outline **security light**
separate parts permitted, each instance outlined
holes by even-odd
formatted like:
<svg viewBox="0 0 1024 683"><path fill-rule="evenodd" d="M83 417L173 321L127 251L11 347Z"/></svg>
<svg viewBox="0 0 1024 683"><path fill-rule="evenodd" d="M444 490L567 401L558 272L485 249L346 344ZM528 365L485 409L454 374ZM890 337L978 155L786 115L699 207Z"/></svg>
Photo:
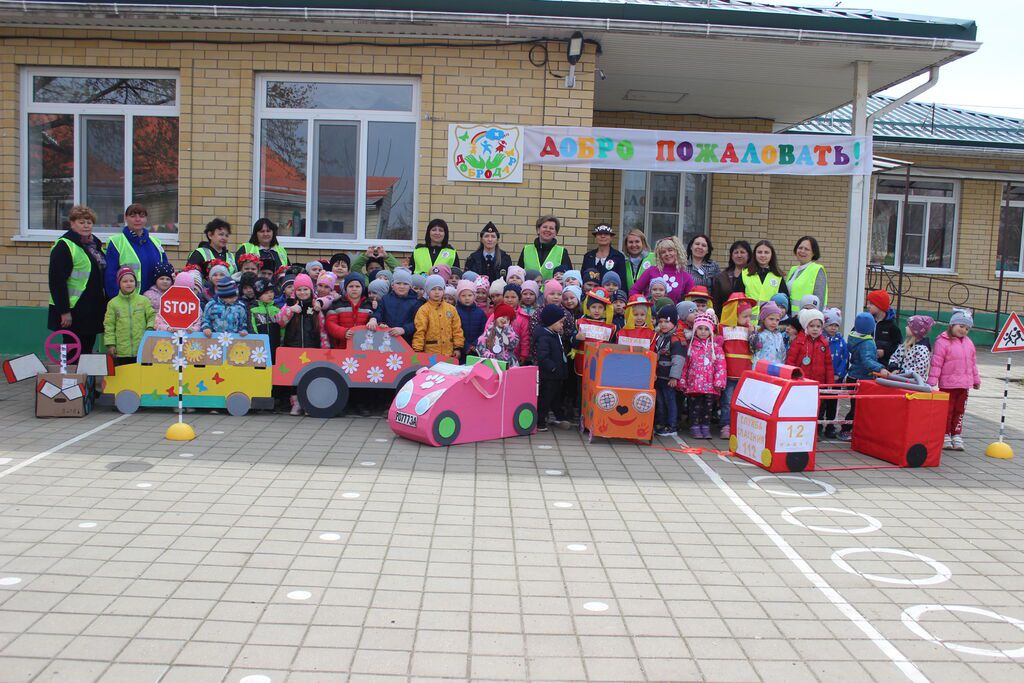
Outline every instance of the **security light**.
<svg viewBox="0 0 1024 683"><path fill-rule="evenodd" d="M567 60L569 64L573 66L577 64L583 52L584 42L584 37L582 33L577 30L570 38L567 49Z"/></svg>

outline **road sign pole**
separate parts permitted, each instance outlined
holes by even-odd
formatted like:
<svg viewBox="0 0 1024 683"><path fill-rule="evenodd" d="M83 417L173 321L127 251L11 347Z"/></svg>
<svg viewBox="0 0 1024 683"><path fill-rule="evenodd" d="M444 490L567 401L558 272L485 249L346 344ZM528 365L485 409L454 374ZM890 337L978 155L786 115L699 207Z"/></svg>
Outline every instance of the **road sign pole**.
<svg viewBox="0 0 1024 683"><path fill-rule="evenodd" d="M1009 382L1010 380L1012 356L1008 355L1007 360L1006 369L1004 377L1004 388L1000 422L999 437L999 442L1004 444L1004 435L1006 411L1007 406Z"/></svg>
<svg viewBox="0 0 1024 683"><path fill-rule="evenodd" d="M993 353L1005 352L1008 354L1004 378L1004 384L1002 404L999 427L999 434L998 441L990 444L986 449L985 454L990 457L1002 459L1009 459L1013 457L1013 451L1010 445L1005 442L1005 423L1012 363L1012 357L1010 353L1024 349L1024 326L1016 313L1011 311L1010 316L998 334L992 349Z"/></svg>
<svg viewBox="0 0 1024 683"><path fill-rule="evenodd" d="M179 425L183 424L183 366L179 361L178 366L178 423ZM184 338L180 335L177 340L178 354L178 360L184 360L183 347Z"/></svg>

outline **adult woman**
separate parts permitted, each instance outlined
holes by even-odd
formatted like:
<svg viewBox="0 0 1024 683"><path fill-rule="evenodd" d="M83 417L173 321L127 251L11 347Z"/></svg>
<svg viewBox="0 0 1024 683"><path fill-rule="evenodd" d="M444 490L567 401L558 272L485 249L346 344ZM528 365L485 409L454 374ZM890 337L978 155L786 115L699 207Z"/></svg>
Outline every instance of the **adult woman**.
<svg viewBox="0 0 1024 683"><path fill-rule="evenodd" d="M725 302L732 293L745 293L743 277L753 257L753 249L747 240L736 240L729 248L730 259L727 268L716 277L712 285L711 291L716 311L721 312Z"/></svg>
<svg viewBox="0 0 1024 683"><path fill-rule="evenodd" d="M623 281L623 285L626 290L631 290L637 279L643 271L655 264L656 260L655 254L649 248L645 234L642 230L634 228L627 233L625 239L625 261L626 277Z"/></svg>
<svg viewBox="0 0 1024 683"><path fill-rule="evenodd" d="M677 237L666 237L658 241L654 250L656 257L656 264L644 270L631 289L630 294L646 294L651 278L661 278L666 282L667 296L675 303L681 301L683 296L693 288L693 281L686 269L686 260L684 251L681 243Z"/></svg>
<svg viewBox="0 0 1024 683"><path fill-rule="evenodd" d="M789 294L787 286L782 274L778 267L776 253L772 244L769 240L760 240L754 247L754 261L750 263L746 271L742 276L745 294L755 300L756 304L753 308L752 319L756 320L759 313L760 305L768 302L777 293Z"/></svg>
<svg viewBox="0 0 1024 683"><path fill-rule="evenodd" d="M489 282L493 282L498 279L504 277L512 263L511 256L499 248L500 233L493 222L488 222L481 230L479 235L480 245L467 259L464 269L487 277ZM471 341L475 343L475 339Z"/></svg>
<svg viewBox="0 0 1024 683"><path fill-rule="evenodd" d="M107 300L104 291L104 273L106 262L100 240L91 233L96 219L96 213L88 206L73 206L69 214L70 229L53 244L50 251L48 277L49 293L48 326L49 330L68 330L77 335L82 343L81 353L92 353L98 333L102 332Z"/></svg>
<svg viewBox="0 0 1024 683"><path fill-rule="evenodd" d="M790 293L791 311L795 312L800 309L800 300L807 295L812 294L817 297L819 304L818 308L823 311L827 306L828 289L827 284L827 274L823 266L817 263L821 255L819 244L813 236L805 235L798 239L793 251L799 261L798 265L791 267L786 278Z"/></svg>
<svg viewBox="0 0 1024 683"><path fill-rule="evenodd" d="M597 269L603 277L606 272L615 272L619 277L621 283L626 283L626 259L624 254L611 246L614 231L608 224L602 223L594 228L592 232L595 238L596 248L587 252L583 258L581 270L585 272L589 269Z"/></svg>
<svg viewBox="0 0 1024 683"><path fill-rule="evenodd" d="M428 223L425 235L424 242L416 247L413 254L413 271L417 274L429 275L435 266L444 265L451 267L459 267L460 261L456 250L449 243L449 226L443 219L435 218Z"/></svg>
<svg viewBox="0 0 1024 683"><path fill-rule="evenodd" d="M713 247L710 239L707 235L699 234L690 239L686 249L689 262L686 269L693 279L695 286L703 286L710 292L713 286L714 281L721 272L720 266L711 258Z"/></svg>
<svg viewBox="0 0 1024 683"><path fill-rule="evenodd" d="M556 268L561 264L563 272L574 269L567 250L557 242L557 237L560 227L560 220L551 214L539 217L535 224L537 236L533 243L525 245L518 259L518 265L528 270L537 270L541 272L544 281L551 279Z"/></svg>
<svg viewBox="0 0 1024 683"><path fill-rule="evenodd" d="M287 251L277 241L278 226L268 218L262 217L254 223L249 241L242 244L236 252L236 259L244 254L255 254L264 262L272 262L274 267L266 269L275 271L281 266L289 266Z"/></svg>
<svg viewBox="0 0 1024 683"><path fill-rule="evenodd" d="M133 203L125 209L125 225L120 233L111 236L106 246L105 291L108 299L116 296L120 291L115 277L120 267L131 267L135 273L138 293L146 292L154 284L153 269L158 263L167 263L168 259L160 241L145 229L148 216L148 210L141 204Z"/></svg>
<svg viewBox="0 0 1024 683"><path fill-rule="evenodd" d="M214 259L225 260L230 273L235 273L236 265L234 255L228 250L227 245L231 232L231 226L226 220L215 218L205 225L204 232L205 240L200 242L189 256L188 263L198 265L205 276L207 275L207 263Z"/></svg>

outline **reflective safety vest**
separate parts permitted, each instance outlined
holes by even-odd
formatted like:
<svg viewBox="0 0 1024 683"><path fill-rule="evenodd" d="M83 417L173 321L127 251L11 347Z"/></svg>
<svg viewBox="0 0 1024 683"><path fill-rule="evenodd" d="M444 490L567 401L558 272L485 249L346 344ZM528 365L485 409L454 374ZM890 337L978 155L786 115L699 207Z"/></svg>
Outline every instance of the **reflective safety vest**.
<svg viewBox="0 0 1024 683"><path fill-rule="evenodd" d="M277 253L282 266L288 266L289 262L286 250L279 244L271 246L270 249ZM250 242L246 242L242 246L243 251L247 254L253 254L259 256L262 248Z"/></svg>
<svg viewBox="0 0 1024 683"><path fill-rule="evenodd" d="M814 286L819 272L825 273L825 268L816 262L809 262L794 280L794 273L800 266L793 266L790 270L787 277L790 299L790 312L797 312L800 308L800 301L804 296L814 294ZM819 302L822 310L827 306L828 291L826 278L825 300Z"/></svg>
<svg viewBox="0 0 1024 683"><path fill-rule="evenodd" d="M544 282L552 278L554 269L560 265L564 257L565 249L560 245L556 245L551 249L545 262L541 265L538 250L535 244L529 244L524 247L523 257L525 269L530 270L538 270L542 275Z"/></svg>
<svg viewBox="0 0 1024 683"><path fill-rule="evenodd" d="M137 287L141 288L142 284L141 269L141 261L132 244L122 232L114 235L109 239L108 244L113 245L117 250L119 257L119 267L130 267L134 271L137 283ZM150 234L149 238L157 248L162 261L165 252L160 241Z"/></svg>
<svg viewBox="0 0 1024 683"><path fill-rule="evenodd" d="M428 275L434 266L441 265L453 266L457 253L455 249L448 247L442 248L439 252L436 260L432 262L430 256L430 252L428 247L419 247L414 250L414 273Z"/></svg>
<svg viewBox="0 0 1024 683"><path fill-rule="evenodd" d="M235 258L234 254L229 250L225 250L225 258L223 259L228 265L229 273L234 273L237 269ZM203 257L205 263L219 257L206 247L197 247L194 251L199 252Z"/></svg>
<svg viewBox="0 0 1024 683"><path fill-rule="evenodd" d="M760 304L767 303L776 294L780 291L783 279L780 275L769 272L762 283L759 273L750 275L745 269L742 273L745 294L756 302L751 314L754 321L758 320Z"/></svg>
<svg viewBox="0 0 1024 683"><path fill-rule="evenodd" d="M628 293L631 290L636 281L645 270L650 267L655 265L656 261L654 252L649 252L640 262L635 273L633 271L633 265L627 255L625 264L626 270L626 279L625 288Z"/></svg>
<svg viewBox="0 0 1024 683"><path fill-rule="evenodd" d="M86 289L92 268L92 260L84 249L69 239L61 237L51 247L51 251L62 241L67 247L72 258L72 270L67 280L67 285L69 300L69 306L73 309ZM49 304L53 305L54 301L51 293Z"/></svg>

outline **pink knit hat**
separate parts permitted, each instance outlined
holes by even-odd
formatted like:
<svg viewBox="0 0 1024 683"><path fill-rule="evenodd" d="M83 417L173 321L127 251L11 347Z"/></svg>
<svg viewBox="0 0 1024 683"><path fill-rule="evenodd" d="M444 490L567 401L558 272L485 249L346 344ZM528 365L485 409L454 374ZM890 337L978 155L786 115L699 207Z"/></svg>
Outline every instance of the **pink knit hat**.
<svg viewBox="0 0 1024 683"><path fill-rule="evenodd" d="M524 268L515 265L508 268L506 274L506 278L514 276L518 276L525 281L526 277L525 276L526 272Z"/></svg>
<svg viewBox="0 0 1024 683"><path fill-rule="evenodd" d="M489 279L485 276L479 276L474 283L476 292L482 290L485 292L489 292L490 284Z"/></svg>
<svg viewBox="0 0 1024 683"><path fill-rule="evenodd" d="M312 279L306 273L302 273L297 275L294 282L294 287L296 291L301 287L305 287L311 289L309 290L314 290Z"/></svg>
<svg viewBox="0 0 1024 683"><path fill-rule="evenodd" d="M456 296L458 296L464 291L469 291L475 294L476 288L476 284L471 281L462 279L457 283L456 288Z"/></svg>
<svg viewBox="0 0 1024 683"><path fill-rule="evenodd" d="M551 279L544 283L544 289L545 293L554 292L561 293L563 290L562 284L555 279Z"/></svg>
<svg viewBox="0 0 1024 683"><path fill-rule="evenodd" d="M540 293L540 289L538 285L535 281L531 280L526 280L520 289L523 291L532 291L537 297Z"/></svg>
<svg viewBox="0 0 1024 683"><path fill-rule="evenodd" d="M174 286L180 286L192 289L195 284L195 280L190 271L181 271L175 277L173 283Z"/></svg>
<svg viewBox="0 0 1024 683"><path fill-rule="evenodd" d="M325 270L320 273L317 280L317 284L323 283L328 285L332 290L337 286L337 277L332 271Z"/></svg>
<svg viewBox="0 0 1024 683"><path fill-rule="evenodd" d="M713 333L716 325L716 321L714 317L705 312L697 315L694 320L693 325L694 330L701 326L706 327Z"/></svg>

